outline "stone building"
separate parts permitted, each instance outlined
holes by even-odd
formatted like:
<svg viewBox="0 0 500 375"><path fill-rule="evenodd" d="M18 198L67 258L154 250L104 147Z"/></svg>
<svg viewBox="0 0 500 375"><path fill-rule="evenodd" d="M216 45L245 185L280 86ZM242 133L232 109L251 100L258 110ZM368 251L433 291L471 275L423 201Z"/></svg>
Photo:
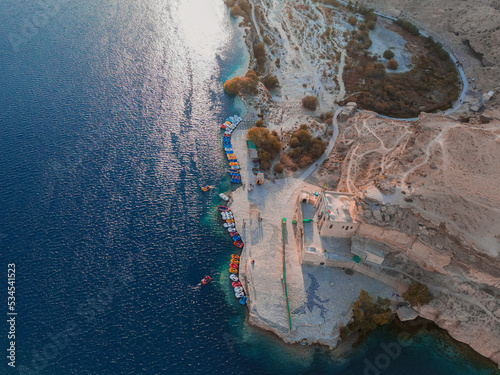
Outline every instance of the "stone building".
<svg viewBox="0 0 500 375"><path fill-rule="evenodd" d="M360 224L355 218L356 204L352 194L329 191L323 191L321 194L316 206L318 211L318 227L319 235L323 237L352 238Z"/></svg>

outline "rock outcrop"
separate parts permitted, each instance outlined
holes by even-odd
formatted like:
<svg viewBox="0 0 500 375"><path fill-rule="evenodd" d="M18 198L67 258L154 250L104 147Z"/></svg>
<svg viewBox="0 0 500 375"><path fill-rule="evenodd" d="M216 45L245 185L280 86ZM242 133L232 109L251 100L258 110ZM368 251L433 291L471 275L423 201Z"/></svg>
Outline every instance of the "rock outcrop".
<svg viewBox="0 0 500 375"><path fill-rule="evenodd" d="M387 244L389 249L380 271L399 275L405 280L426 283L435 297L431 304L415 308L422 317L433 320L458 340L468 344L479 353L500 363L500 249L498 226L500 219L500 177L491 171L499 166L495 155L500 155L500 124L494 120L486 125L479 122L467 125L444 116L423 114L414 124L379 119L373 113L365 112L348 121L340 130L343 138L350 141L343 164L339 187L358 195L358 219L363 222L358 230L357 235Z"/></svg>

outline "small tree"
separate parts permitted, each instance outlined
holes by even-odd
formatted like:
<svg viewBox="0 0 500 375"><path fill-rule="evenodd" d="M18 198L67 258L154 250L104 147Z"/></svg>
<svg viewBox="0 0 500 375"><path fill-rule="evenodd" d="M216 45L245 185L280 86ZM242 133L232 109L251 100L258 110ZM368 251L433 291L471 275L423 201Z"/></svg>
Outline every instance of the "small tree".
<svg viewBox="0 0 500 375"><path fill-rule="evenodd" d="M403 293L403 297L406 301L412 305L417 306L429 303L433 298L428 289L427 285L416 282L413 282L405 293Z"/></svg>
<svg viewBox="0 0 500 375"><path fill-rule="evenodd" d="M302 106L308 109L312 110L316 110L316 109L319 104L317 97L309 95L309 96L304 97L302 100Z"/></svg>
<svg viewBox="0 0 500 375"><path fill-rule="evenodd" d="M348 22L351 26L355 26L357 23L357 18L355 16L351 16L348 18Z"/></svg>
<svg viewBox="0 0 500 375"><path fill-rule="evenodd" d="M256 121L255 126L258 127L264 127L265 125L263 120L261 119L260 119Z"/></svg>
<svg viewBox="0 0 500 375"><path fill-rule="evenodd" d="M387 68L391 70L397 70L399 65L398 64L396 60L392 59L390 59L387 63Z"/></svg>
<svg viewBox="0 0 500 375"><path fill-rule="evenodd" d="M393 51L389 49L386 49L383 54L383 57L388 60L392 59L395 55Z"/></svg>
<svg viewBox="0 0 500 375"><path fill-rule="evenodd" d="M373 301L373 297L368 294L365 290L361 290L358 298L353 305L353 320L348 326L350 331L354 332L359 331L363 334L365 334L372 330L374 330L377 326L386 324L391 318L390 300L386 298L377 297L377 301Z"/></svg>

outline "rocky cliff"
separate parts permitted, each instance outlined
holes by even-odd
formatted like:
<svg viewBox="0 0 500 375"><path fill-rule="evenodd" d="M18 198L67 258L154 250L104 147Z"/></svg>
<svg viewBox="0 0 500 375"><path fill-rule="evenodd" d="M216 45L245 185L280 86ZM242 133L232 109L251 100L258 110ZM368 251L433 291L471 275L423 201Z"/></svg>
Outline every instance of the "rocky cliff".
<svg viewBox="0 0 500 375"><path fill-rule="evenodd" d="M415 280L428 284L435 297L429 305L417 308L421 316L435 321L455 338L468 344L478 352L500 364L500 234L498 224L500 220L500 176L493 171L499 167L500 143L499 122L492 121L485 124L478 118L463 122L446 116L422 114L419 120L413 123L393 121L378 118L374 113L365 112L339 126L340 141L331 158L340 162L338 189L355 193L358 197L359 218L363 223L357 234L389 245L390 249L381 267L384 272L395 273L409 281Z"/></svg>

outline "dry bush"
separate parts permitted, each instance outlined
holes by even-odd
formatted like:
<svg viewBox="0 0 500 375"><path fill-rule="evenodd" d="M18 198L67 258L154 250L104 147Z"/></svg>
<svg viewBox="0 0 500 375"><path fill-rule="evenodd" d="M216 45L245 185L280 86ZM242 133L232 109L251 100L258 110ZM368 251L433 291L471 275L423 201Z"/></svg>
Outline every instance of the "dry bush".
<svg viewBox="0 0 500 375"><path fill-rule="evenodd" d="M310 156L306 155L302 155L299 160L297 164L299 168L304 168L312 163L312 159Z"/></svg>
<svg viewBox="0 0 500 375"><path fill-rule="evenodd" d="M235 17L244 16L244 13L239 5L235 5L230 7L230 11L231 15Z"/></svg>
<svg viewBox="0 0 500 375"><path fill-rule="evenodd" d="M357 23L357 18L355 16L351 16L348 18L348 22L351 26L355 26Z"/></svg>
<svg viewBox="0 0 500 375"><path fill-rule="evenodd" d="M304 97L302 100L302 106L308 109L312 110L316 110L316 109L319 104L317 97L309 95L309 96Z"/></svg>
<svg viewBox="0 0 500 375"><path fill-rule="evenodd" d="M386 49L383 54L383 57L388 60L392 59L395 55L393 51L389 49Z"/></svg>
<svg viewBox="0 0 500 375"><path fill-rule="evenodd" d="M238 95L240 90L241 77L235 77L229 80L227 80L224 84L224 90L229 94L234 95Z"/></svg>
<svg viewBox="0 0 500 375"><path fill-rule="evenodd" d="M294 164L292 160L287 154L283 154L281 157L280 162L282 164L286 167L290 167Z"/></svg>
<svg viewBox="0 0 500 375"><path fill-rule="evenodd" d="M267 75L269 76L265 76L262 80L263 83L268 90L272 90L278 88L280 85L279 81L277 77L272 75Z"/></svg>
<svg viewBox="0 0 500 375"><path fill-rule="evenodd" d="M259 78L253 70L248 70L244 77L241 79L240 86L240 93L254 94L254 95L258 93L257 86L259 82Z"/></svg>
<svg viewBox="0 0 500 375"><path fill-rule="evenodd" d="M255 58L256 58L259 65L263 65L265 62L266 55L265 44L263 43L258 43L253 45L253 50Z"/></svg>
<svg viewBox="0 0 500 375"><path fill-rule="evenodd" d="M279 174L283 173L284 169L284 165L282 163L279 163L275 164L275 165L273 169L275 173Z"/></svg>
<svg viewBox="0 0 500 375"><path fill-rule="evenodd" d="M241 8L245 14L250 15L251 13L251 4L246 0L239 0L238 3L238 4Z"/></svg>
<svg viewBox="0 0 500 375"><path fill-rule="evenodd" d="M255 127L265 127L264 121L261 119L257 120L255 123Z"/></svg>
<svg viewBox="0 0 500 375"><path fill-rule="evenodd" d="M393 59L390 59L387 63L387 68L391 70L397 70L399 65L397 61Z"/></svg>

